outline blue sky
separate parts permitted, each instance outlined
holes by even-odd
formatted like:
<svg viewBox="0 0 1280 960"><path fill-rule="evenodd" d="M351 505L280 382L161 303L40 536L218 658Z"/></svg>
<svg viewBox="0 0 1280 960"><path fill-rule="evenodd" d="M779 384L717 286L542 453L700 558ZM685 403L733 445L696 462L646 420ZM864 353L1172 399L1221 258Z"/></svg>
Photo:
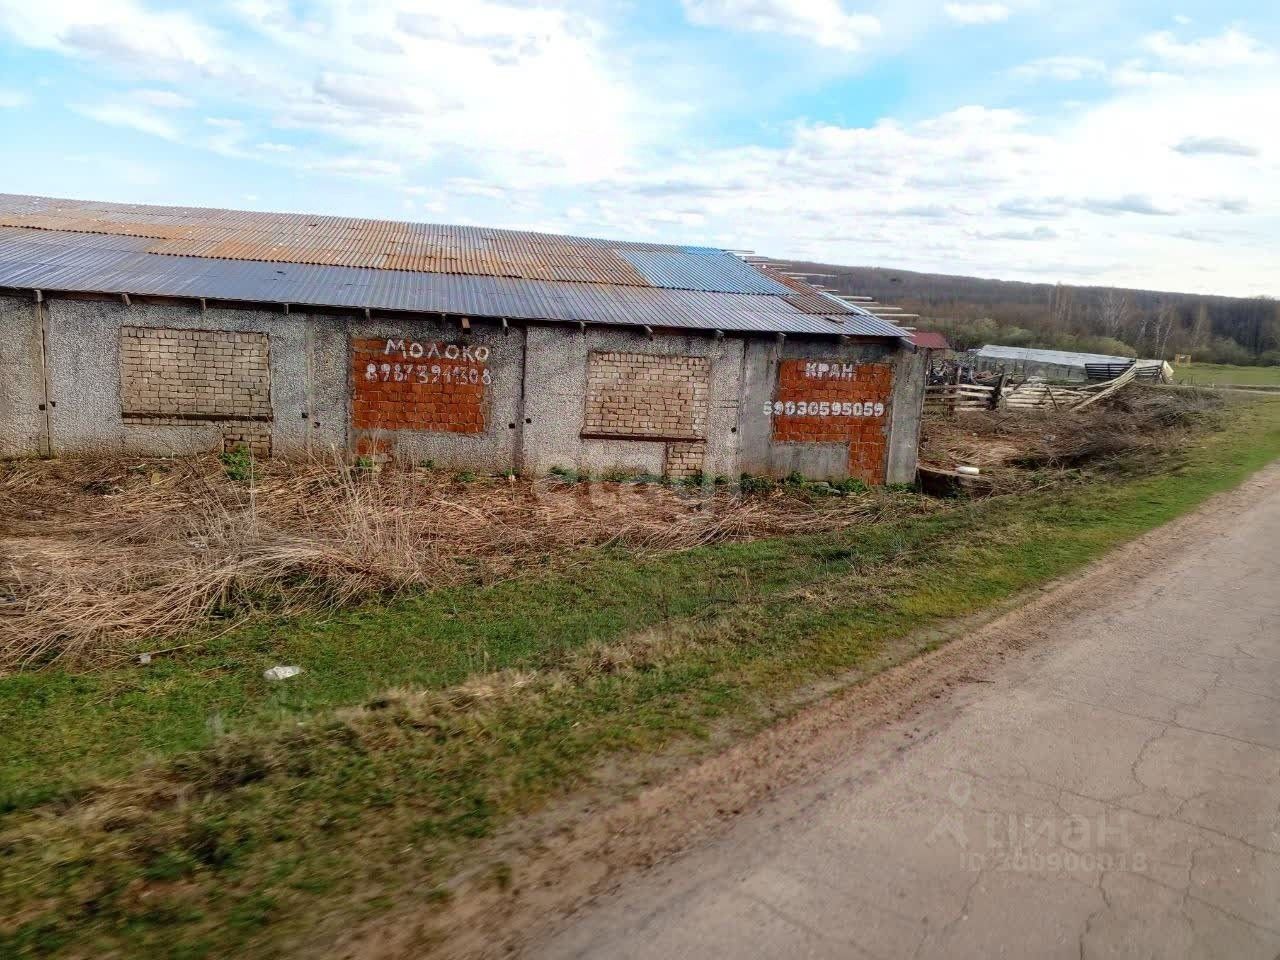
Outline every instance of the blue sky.
<svg viewBox="0 0 1280 960"><path fill-rule="evenodd" d="M47 195L466 223L744 248L773 255L1019 279L1127 285L1245 295L1280 293L1280 4L1236 1L1178 3L1023 0L472 0L228 0L184 5L153 0L0 0L0 119L9 135L0 157L0 190Z"/></svg>

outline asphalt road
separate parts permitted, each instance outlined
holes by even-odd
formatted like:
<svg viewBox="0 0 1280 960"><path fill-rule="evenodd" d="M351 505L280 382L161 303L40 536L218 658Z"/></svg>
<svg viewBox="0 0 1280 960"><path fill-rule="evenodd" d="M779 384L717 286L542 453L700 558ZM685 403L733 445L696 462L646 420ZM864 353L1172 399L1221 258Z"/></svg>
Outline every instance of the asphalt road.
<svg viewBox="0 0 1280 960"><path fill-rule="evenodd" d="M995 670L842 757L815 779L782 792L699 848L631 879L526 952L540 958L947 957L1267 957L1280 957L1280 471L1271 468L1237 507L1159 562L1129 591L1051 624L1049 642Z"/></svg>

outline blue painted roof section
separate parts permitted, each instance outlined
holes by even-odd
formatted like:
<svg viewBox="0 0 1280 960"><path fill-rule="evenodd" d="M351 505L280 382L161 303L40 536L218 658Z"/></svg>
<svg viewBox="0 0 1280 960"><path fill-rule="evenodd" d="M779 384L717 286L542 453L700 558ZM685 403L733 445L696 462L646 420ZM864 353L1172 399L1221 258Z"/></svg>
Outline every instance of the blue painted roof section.
<svg viewBox="0 0 1280 960"><path fill-rule="evenodd" d="M731 254L710 248L693 248L658 250L645 250L618 248L615 252L628 262L651 286L679 289L761 294L786 295L792 292L787 287L766 276Z"/></svg>

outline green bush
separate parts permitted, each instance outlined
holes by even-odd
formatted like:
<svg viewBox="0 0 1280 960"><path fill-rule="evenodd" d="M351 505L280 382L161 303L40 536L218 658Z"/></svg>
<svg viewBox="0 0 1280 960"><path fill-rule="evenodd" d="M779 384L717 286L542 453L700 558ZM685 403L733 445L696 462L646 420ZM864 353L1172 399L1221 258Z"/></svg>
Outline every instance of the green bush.
<svg viewBox="0 0 1280 960"><path fill-rule="evenodd" d="M845 494L865 493L870 490L870 486L863 480L858 478L848 478L843 480L831 482L829 485L832 489Z"/></svg>
<svg viewBox="0 0 1280 960"><path fill-rule="evenodd" d="M762 495L774 492L777 488L777 481L769 477L756 476L745 473L741 475L739 483L741 491L746 494Z"/></svg>
<svg viewBox="0 0 1280 960"><path fill-rule="evenodd" d="M254 469L252 453L245 446L239 446L233 450L223 452L219 458L228 477L237 482L248 482L252 480Z"/></svg>

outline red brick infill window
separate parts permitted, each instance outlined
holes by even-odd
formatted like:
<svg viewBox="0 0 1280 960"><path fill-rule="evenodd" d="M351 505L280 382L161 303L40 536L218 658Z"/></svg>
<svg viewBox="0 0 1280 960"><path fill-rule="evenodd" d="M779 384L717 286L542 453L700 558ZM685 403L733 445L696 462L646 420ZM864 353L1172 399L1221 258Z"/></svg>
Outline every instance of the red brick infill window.
<svg viewBox="0 0 1280 960"><path fill-rule="evenodd" d="M399 338L353 339L351 346L353 389L352 425L359 430L408 430L465 433L481 433L486 427L486 389L492 377L486 363L490 348L479 345L416 341Z"/></svg>
<svg viewBox="0 0 1280 960"><path fill-rule="evenodd" d="M886 470L887 433L894 370L889 365L791 359L780 361L775 399L766 405L765 414L772 417L772 439L776 442L816 443L849 443L849 475L873 483L883 483Z"/></svg>

